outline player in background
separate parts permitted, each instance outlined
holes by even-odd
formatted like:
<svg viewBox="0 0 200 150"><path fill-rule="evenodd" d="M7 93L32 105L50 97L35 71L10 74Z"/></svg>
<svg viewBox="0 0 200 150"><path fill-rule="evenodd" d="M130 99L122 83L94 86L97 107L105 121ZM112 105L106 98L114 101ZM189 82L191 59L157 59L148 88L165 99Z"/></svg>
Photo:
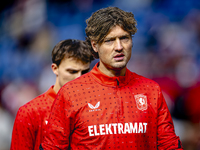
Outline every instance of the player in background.
<svg viewBox="0 0 200 150"><path fill-rule="evenodd" d="M122 10L116 7L107 7L97 11L86 21L87 25L86 29L87 41L90 46L93 53L99 61L90 72L71 82L64 85L60 90L53 104L46 133L40 148L46 150L52 149L55 150L61 150L71 149L76 150L80 149L101 150L112 150L121 149L125 150L138 149L162 150L183 149L179 138L175 133L171 116L159 86L156 82L132 72L126 66L131 57L133 37L137 30L136 25L136 21L133 14Z"/></svg>
<svg viewBox="0 0 200 150"><path fill-rule="evenodd" d="M44 133L44 129L48 123L48 121L50 110L57 93L62 86L66 83L86 73L90 70L90 64L93 59L93 57L87 46L85 42L81 40L68 39L59 42L52 51L52 62L51 67L53 72L56 76L56 80L54 85L50 87L47 91L19 108L18 112L15 119L12 135L11 150L38 150Z"/></svg>

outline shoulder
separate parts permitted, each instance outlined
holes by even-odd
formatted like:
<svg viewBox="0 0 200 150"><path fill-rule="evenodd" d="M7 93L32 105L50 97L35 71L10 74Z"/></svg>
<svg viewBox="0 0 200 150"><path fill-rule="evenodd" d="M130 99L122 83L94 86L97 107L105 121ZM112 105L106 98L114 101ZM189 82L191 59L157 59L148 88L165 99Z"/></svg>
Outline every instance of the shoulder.
<svg viewBox="0 0 200 150"><path fill-rule="evenodd" d="M62 86L57 94L57 96L55 100L59 99L59 101L62 100L66 101L67 99L70 103L70 99L81 95L85 95L87 90L92 86L94 86L94 79L92 78L90 73L87 73L81 76L80 77L68 82L63 86Z"/></svg>
<svg viewBox="0 0 200 150"><path fill-rule="evenodd" d="M36 97L20 107L18 111L17 115L23 114L24 118L26 116L30 116L36 114L38 114L42 109L46 109L47 106L50 105L46 93L44 93ZM46 107L43 107L44 106Z"/></svg>
<svg viewBox="0 0 200 150"><path fill-rule="evenodd" d="M62 90L66 89L69 90L73 90L73 88L80 88L84 86L88 86L86 85L94 83L92 81L92 79L90 73L91 72L87 73L73 80L66 83L61 89Z"/></svg>
<svg viewBox="0 0 200 150"><path fill-rule="evenodd" d="M69 82L70 84L70 82L75 84L79 84L90 83L91 81L91 72L89 72L77 78L76 79Z"/></svg>
<svg viewBox="0 0 200 150"><path fill-rule="evenodd" d="M145 86L147 86L151 88L160 88L159 84L155 81L151 79L138 74L133 72L130 73L131 78L130 76L132 82L137 82L135 83L141 84Z"/></svg>

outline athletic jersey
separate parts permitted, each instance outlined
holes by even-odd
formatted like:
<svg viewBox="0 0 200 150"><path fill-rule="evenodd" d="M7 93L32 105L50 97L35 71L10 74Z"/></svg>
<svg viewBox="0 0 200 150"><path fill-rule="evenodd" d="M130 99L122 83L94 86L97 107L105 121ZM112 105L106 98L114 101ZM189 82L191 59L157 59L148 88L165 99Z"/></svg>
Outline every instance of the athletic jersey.
<svg viewBox="0 0 200 150"><path fill-rule="evenodd" d="M160 89L157 83L151 80L131 72L127 68L125 76L113 77L108 76L99 71L97 63L94 68L88 73L64 85L60 90L56 98L52 108L46 133L40 148L45 150L50 149L54 150L59 149L83 150L87 149L94 150L108 150L121 149L125 150L138 149L142 150L151 149L169 149L182 149L181 143L178 136L175 135L172 119Z"/></svg>
<svg viewBox="0 0 200 150"><path fill-rule="evenodd" d="M49 115L50 113L51 107L56 96L56 94L52 86L48 91L37 97L32 100L24 105L20 107L17 113L14 124L12 135L11 148L9 149L14 150L38 150L42 139L42 135L45 127L48 122Z"/></svg>

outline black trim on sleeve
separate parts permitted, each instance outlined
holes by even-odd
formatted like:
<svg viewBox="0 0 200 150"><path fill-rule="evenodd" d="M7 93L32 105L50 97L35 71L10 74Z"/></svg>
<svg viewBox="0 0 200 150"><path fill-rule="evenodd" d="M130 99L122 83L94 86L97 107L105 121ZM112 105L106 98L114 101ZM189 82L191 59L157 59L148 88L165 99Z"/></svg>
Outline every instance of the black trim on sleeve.
<svg viewBox="0 0 200 150"><path fill-rule="evenodd" d="M41 145L41 143L39 149L40 150L44 150Z"/></svg>
<svg viewBox="0 0 200 150"><path fill-rule="evenodd" d="M180 140L178 140L178 148L182 148Z"/></svg>

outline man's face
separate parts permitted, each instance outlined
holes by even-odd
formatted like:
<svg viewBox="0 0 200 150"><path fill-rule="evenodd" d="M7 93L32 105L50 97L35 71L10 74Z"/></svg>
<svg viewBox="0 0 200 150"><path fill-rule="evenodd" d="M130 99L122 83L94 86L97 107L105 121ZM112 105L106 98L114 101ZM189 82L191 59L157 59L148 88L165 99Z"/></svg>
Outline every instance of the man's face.
<svg viewBox="0 0 200 150"><path fill-rule="evenodd" d="M72 58L64 58L61 62L59 66L60 67L57 67L56 71L53 72L57 75L57 76L60 87L61 87L66 83L70 81L75 79L75 78L79 77L84 74L88 72L90 68L90 63L86 63L86 64L79 60L74 59L76 58L70 57Z"/></svg>
<svg viewBox="0 0 200 150"><path fill-rule="evenodd" d="M130 60L132 48L132 39L129 33L125 31L119 26L114 26L105 38L101 44L95 44L93 41L91 42L94 50L97 52L98 52L99 56L100 63L99 68L102 72L108 75L111 70L116 70L116 71L124 69L122 70L124 70L129 60Z"/></svg>

